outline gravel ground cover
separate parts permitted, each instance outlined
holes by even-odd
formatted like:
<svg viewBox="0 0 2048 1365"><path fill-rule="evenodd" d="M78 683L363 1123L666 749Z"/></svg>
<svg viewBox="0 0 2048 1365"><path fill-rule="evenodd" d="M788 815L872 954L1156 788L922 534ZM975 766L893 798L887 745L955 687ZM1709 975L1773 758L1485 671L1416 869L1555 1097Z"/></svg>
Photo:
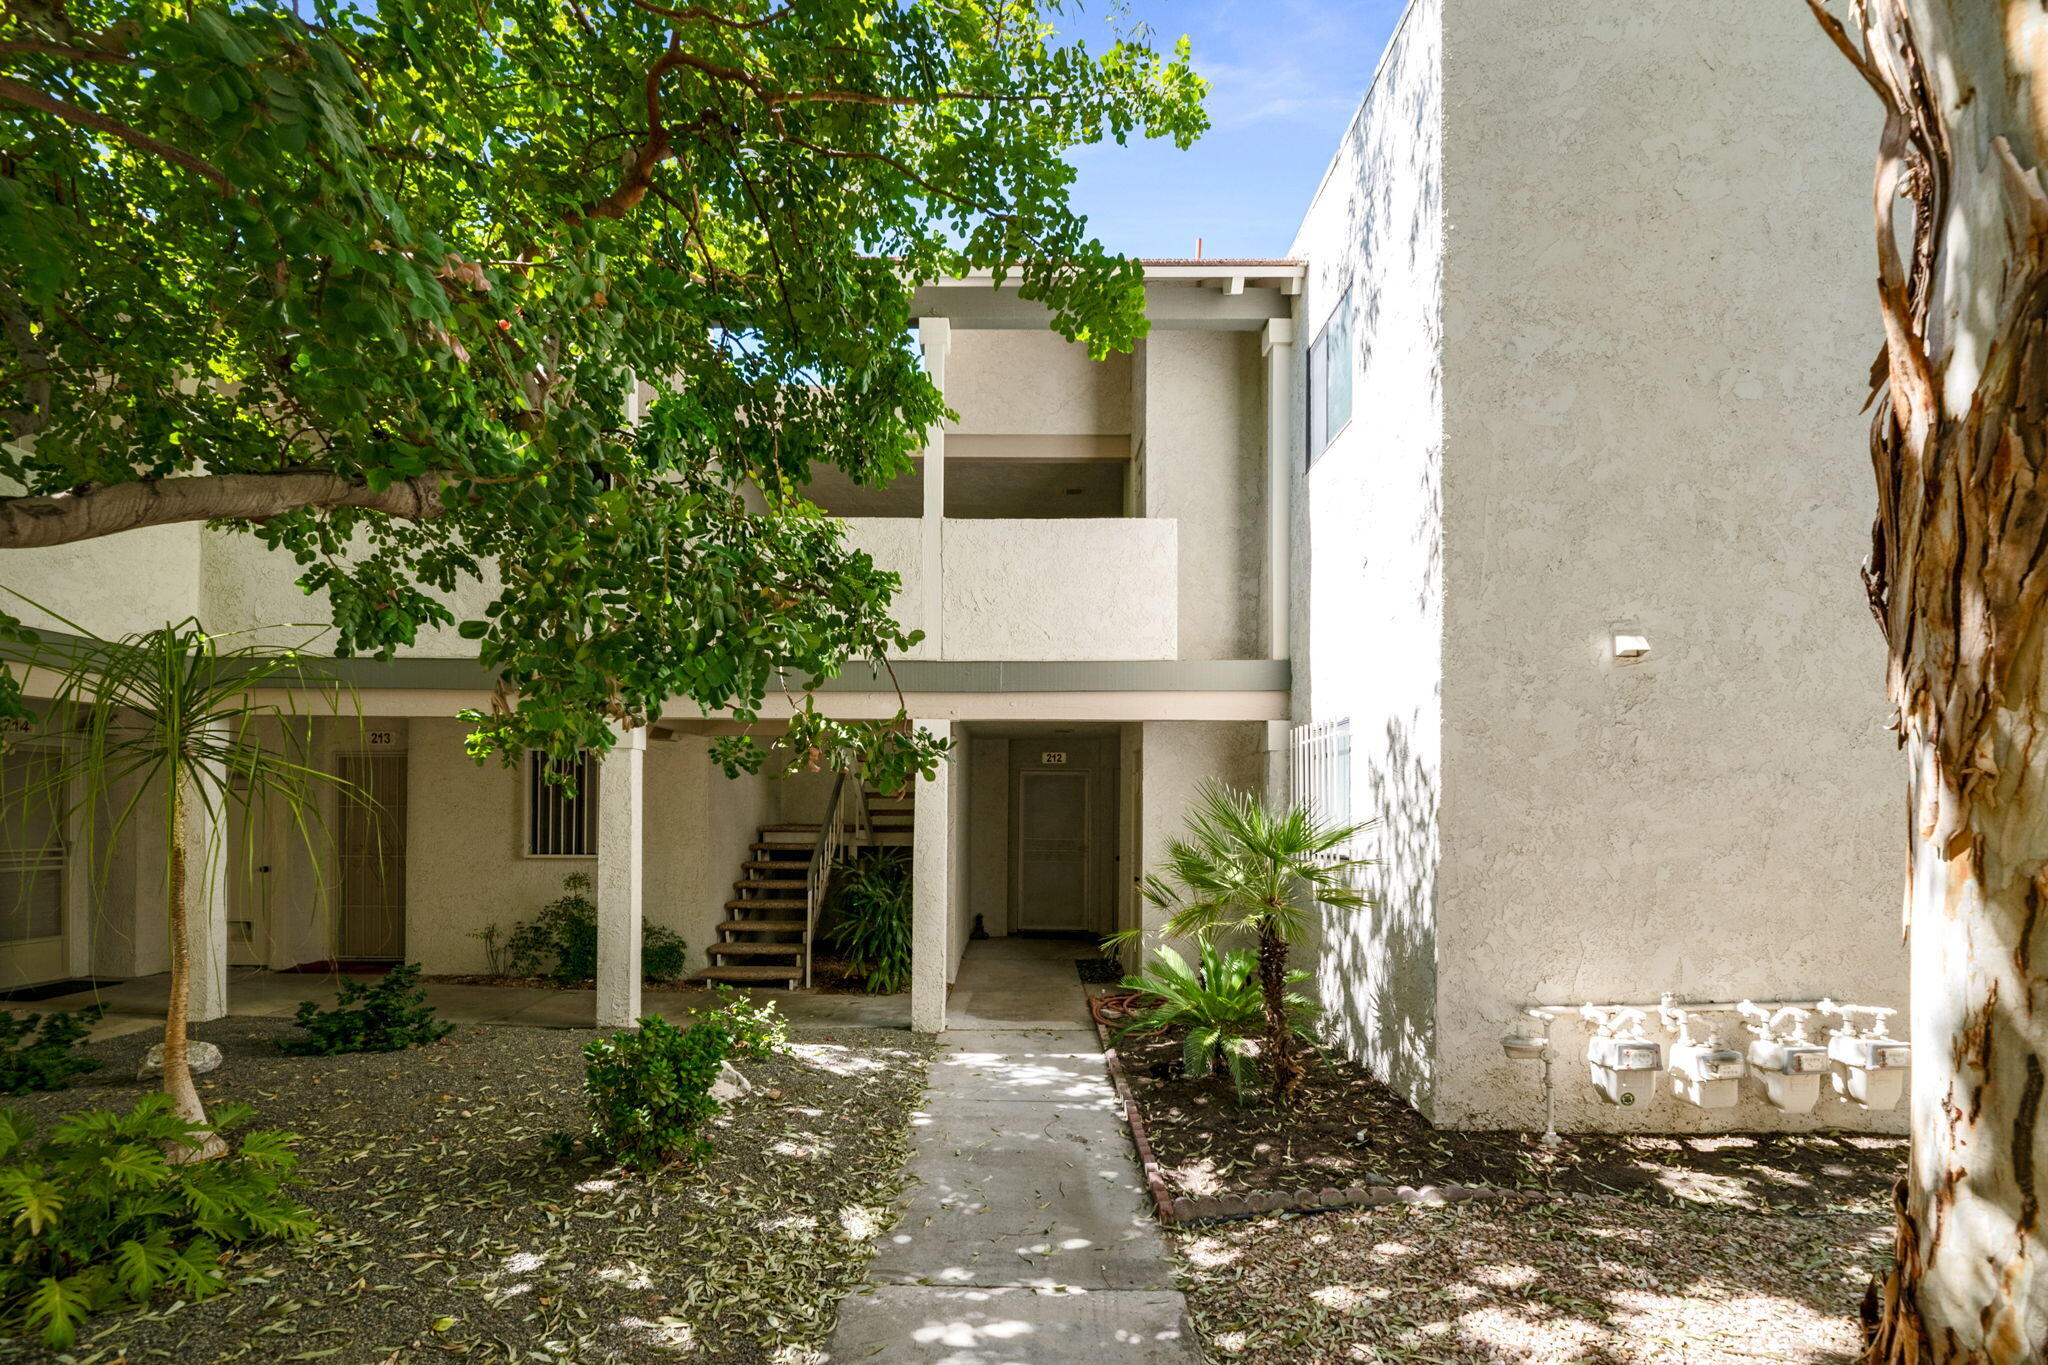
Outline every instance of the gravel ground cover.
<svg viewBox="0 0 2048 1365"><path fill-rule="evenodd" d="M1728 1365L1757 1362L1847 1365L1857 1357L1857 1307L1863 1286L1889 1256L1889 1225L1868 1215L1824 1214L1801 1217L1650 1203L1636 1198L1579 1195L1544 1200L1340 1211L1312 1216L1278 1216L1174 1232L1192 1316L1216 1358L1270 1365L1328 1365L1332 1362L1431 1362L1435 1365Z"/></svg>
<svg viewBox="0 0 2048 1365"><path fill-rule="evenodd" d="M1261 1099L1240 1105L1223 1079L1185 1075L1178 1035L1130 1036L1116 1045L1169 1189L1192 1196L1361 1184L1462 1184L1537 1191L1635 1195L1670 1203L1798 1212L1862 1212L1888 1216L1892 1186L1905 1173L1905 1139L1846 1133L1693 1136L1575 1135L1559 1149L1546 1149L1529 1133L1438 1130L1363 1068L1341 1057L1313 1056L1297 1103L1278 1111Z"/></svg>
<svg viewBox="0 0 2048 1365"><path fill-rule="evenodd" d="M1862 1289L1890 1257L1892 1183L1904 1173L1904 1139L1845 1133L1685 1136L1571 1135L1554 1151L1525 1133L1439 1131L1366 1071L1341 1058L1313 1057L1298 1103L1280 1110L1261 1099L1240 1105L1222 1080L1185 1075L1178 1037L1127 1037L1117 1046L1164 1177L1175 1194L1196 1196L1365 1184L1469 1184L1527 1193L1509 1200L1281 1215L1173 1230L1193 1318L1217 1358L1276 1365L1304 1362L1514 1362L1518 1365L1720 1365L1724 1362L1852 1362L1857 1356Z"/></svg>
<svg viewBox="0 0 2048 1365"><path fill-rule="evenodd" d="M222 1071L199 1079L206 1098L254 1103L259 1125L299 1132L301 1197L323 1224L313 1241L245 1249L230 1262L231 1291L194 1305L167 1301L89 1323L69 1360L84 1365L234 1361L406 1362L410 1361L807 1362L829 1331L838 1297L861 1281L869 1241L887 1222L905 1178L909 1112L920 1096L930 1047L908 1032L861 1029L796 1031L793 1057L739 1064L757 1091L716 1119L709 1159L644 1178L547 1155L545 1134L582 1129L581 1050L592 1031L470 1026L433 1046L404 1053L301 1058L278 1053L274 1040L293 1031L285 1020L229 1019L194 1028L226 1054ZM154 1087L132 1079L152 1035L142 1033L92 1047L108 1065L71 1090L16 1101L39 1119L83 1108L126 1106ZM30 1344L0 1343L5 1361L52 1360Z"/></svg>

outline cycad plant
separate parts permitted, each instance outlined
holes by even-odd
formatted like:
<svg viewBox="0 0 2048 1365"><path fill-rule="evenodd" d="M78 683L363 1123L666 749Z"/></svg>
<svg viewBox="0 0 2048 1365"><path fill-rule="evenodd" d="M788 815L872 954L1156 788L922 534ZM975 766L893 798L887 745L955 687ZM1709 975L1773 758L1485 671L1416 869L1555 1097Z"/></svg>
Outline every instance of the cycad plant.
<svg viewBox="0 0 2048 1365"><path fill-rule="evenodd" d="M161 793L170 976L163 1046L163 1082L175 1115L189 1124L207 1123L187 1062L187 1023L192 980L187 868L193 820L225 831L228 812L270 802L287 817L310 852L324 828L317 790L349 784L312 762L310 728L280 704L256 699L258 690L314 683L336 692L331 681L314 673L317 657L262 644L230 645L191 619L115 639L103 638L51 612L76 638L35 648L29 662L58 676L34 736L55 741L56 760L30 767L26 781L11 788L16 798L78 819L87 846L109 851L142 810L147 793ZM206 1160L225 1153L224 1141L211 1135L196 1147L180 1140L166 1154L174 1160Z"/></svg>
<svg viewBox="0 0 2048 1365"><path fill-rule="evenodd" d="M1309 931L1318 906L1349 910L1371 904L1353 884L1355 871L1367 864L1346 851L1369 823L1329 822L1303 807L1272 808L1257 796L1211 781L1199 788L1183 837L1169 842L1165 872L1148 875L1143 888L1147 899L1168 913L1163 932L1205 943L1238 931L1255 939L1266 1065L1274 1098L1285 1101L1297 1088L1303 1073L1296 1028L1290 1018L1288 952Z"/></svg>
<svg viewBox="0 0 2048 1365"><path fill-rule="evenodd" d="M1203 942L1197 968L1170 945L1156 948L1152 970L1123 978L1122 987L1154 997L1158 1002L1134 1013L1117 1036L1184 1028L1183 1062L1191 1077L1226 1072L1240 1099L1248 1096L1257 1082L1256 1039L1263 1029L1264 1010L1254 953ZM1290 1026L1303 1037L1316 1009L1305 996L1290 990L1285 999ZM1306 972L1289 971L1289 985L1306 979Z"/></svg>

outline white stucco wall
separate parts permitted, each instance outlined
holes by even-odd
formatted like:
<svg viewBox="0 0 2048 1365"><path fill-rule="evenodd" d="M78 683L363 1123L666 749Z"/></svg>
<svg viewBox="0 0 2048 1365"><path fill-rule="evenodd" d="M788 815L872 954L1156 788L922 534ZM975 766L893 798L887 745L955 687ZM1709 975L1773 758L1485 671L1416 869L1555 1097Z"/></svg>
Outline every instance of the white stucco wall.
<svg viewBox="0 0 2048 1365"><path fill-rule="evenodd" d="M1125 353L1097 362L1089 360L1085 348L1048 331L962 329L954 329L946 364L945 398L958 417L945 430L976 435L1119 435L1131 431L1131 357Z"/></svg>
<svg viewBox="0 0 2048 1365"><path fill-rule="evenodd" d="M1177 657L1178 538L1184 527L1169 519L1000 520L946 520L943 545L944 656L949 658L1011 660L1170 659Z"/></svg>
<svg viewBox="0 0 2048 1365"><path fill-rule="evenodd" d="M1176 519L1182 525L1178 566L1179 658L1262 658L1262 605L1265 522L1264 372L1256 333L1162 329L1151 334L1138 349L1143 508L1145 517Z"/></svg>
<svg viewBox="0 0 2048 1365"><path fill-rule="evenodd" d="M0 584L11 591L0 595L0 609L32 626L67 631L64 623L23 603L25 597L106 638L153 629L200 612L200 527L189 525L147 528L49 549L6 551L0 562Z"/></svg>
<svg viewBox="0 0 2048 1365"><path fill-rule="evenodd" d="M1140 865L1131 874L1138 878L1165 869L1167 843L1184 834L1187 814L1200 784L1212 779L1243 789L1256 789L1262 782L1261 725L1242 722L1161 721L1140 723L1136 753L1125 747L1124 758L1142 765L1138 782L1125 781L1126 799L1132 800ZM1165 913L1146 901L1141 912L1147 931L1142 954L1147 957L1159 941ZM1126 954L1127 965L1139 955Z"/></svg>
<svg viewBox="0 0 2048 1365"><path fill-rule="evenodd" d="M1351 419L1295 484L1295 713L1302 720L1351 722L1353 817L1378 820L1358 851L1374 862L1363 883L1377 903L1371 911L1326 916L1315 978L1332 1038L1425 1110L1435 1069L1437 811L1441 788L1443 548L1439 493L1443 455L1440 272L1442 252L1441 11L1438 0L1416 0L1383 60L1378 79L1342 143L1293 249L1310 264L1300 303L1296 351L1303 358L1348 287L1353 301L1357 355ZM1297 443L1306 406L1305 364L1295 365Z"/></svg>
<svg viewBox="0 0 2048 1365"><path fill-rule="evenodd" d="M929 629L930 598L927 590L924 559L923 522L920 518L900 517L896 518L857 518L846 521L848 544L870 555L878 567L900 575L901 583L891 606L891 616L906 629ZM926 639L901 656L914 659L935 657L934 644Z"/></svg>
<svg viewBox="0 0 2048 1365"><path fill-rule="evenodd" d="M1865 252L1872 119L1855 78L1796 7L1741 0L1671 18L1614 0L1559 7L1539 0L1442 0L1442 444L1438 465L1412 401L1429 377L1403 362L1427 332L1429 257L1399 240L1430 217L1403 204L1430 175L1432 0L1419 0L1302 242L1315 264L1304 308L1306 342L1336 288L1335 261L1354 272L1362 356L1353 432L1308 475L1312 609L1305 699L1316 715L1353 717L1356 801L1380 805L1376 854L1426 872L1436 854L1433 930L1392 945L1340 934L1324 965L1355 1048L1390 1047L1388 1021L1414 1017L1399 996L1433 983L1433 1024L1404 1041L1433 1073L1411 1088L1436 1122L1454 1126L1530 1126L1541 1112L1535 1067L1503 1058L1497 1038L1534 1001L1814 996L1906 1003L1897 914L1899 768L1882 726L1881 651L1857 579L1871 508L1860 408L1874 336ZM1665 1098L1639 1111L1603 1108L1567 1065L1560 1123L1655 1129L1899 1125L1834 1102L1792 1121L1752 1103L1707 1115ZM1615 667L1605 642L1620 627L1650 636L1650 661ZM1425 885L1384 887L1426 911ZM1575 1023L1558 1030L1568 1060L1584 1045ZM1340 534L1346 507L1365 514L1363 535Z"/></svg>

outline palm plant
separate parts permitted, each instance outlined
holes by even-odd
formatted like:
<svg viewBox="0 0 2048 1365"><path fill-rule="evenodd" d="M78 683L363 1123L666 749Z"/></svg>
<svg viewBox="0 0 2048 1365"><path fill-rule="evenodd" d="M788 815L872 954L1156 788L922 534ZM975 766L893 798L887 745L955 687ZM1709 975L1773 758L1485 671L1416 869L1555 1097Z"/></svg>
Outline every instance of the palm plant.
<svg viewBox="0 0 2048 1365"><path fill-rule="evenodd" d="M316 791L351 785L312 763L310 735L281 704L256 700L257 689L312 681L334 691L332 680L312 674L313 655L259 644L228 646L193 619L114 639L103 638L53 613L77 638L34 649L28 662L57 676L39 728L57 743L58 761L32 767L14 795L79 819L88 845L110 851L151 792L162 792L170 977L163 1045L163 1083L177 1117L195 1125L208 1122L189 1070L187 1028L192 976L187 867L194 819L213 830L225 829L227 811L274 801L311 851L324 824ZM210 1126L204 1143L175 1142L167 1153L173 1160L208 1160L227 1150ZM263 722L274 722L275 739L262 734ZM204 847L202 869L215 865Z"/></svg>
<svg viewBox="0 0 2048 1365"><path fill-rule="evenodd" d="M1264 1020L1263 998L1257 979L1257 959L1252 952L1202 943L1198 969L1172 947L1162 945L1154 950L1154 969L1122 979L1124 989L1142 992L1158 1001L1134 1013L1117 1036L1184 1028L1183 1063L1192 1077L1225 1072L1242 1100L1257 1082L1256 1041ZM1303 1037L1316 1009L1304 995L1290 991L1285 999L1290 1026ZM1307 979L1305 971L1288 972L1289 985Z"/></svg>
<svg viewBox="0 0 2048 1365"><path fill-rule="evenodd" d="M1305 807L1273 808L1252 794L1212 781L1202 785L1188 817L1186 836L1169 842L1165 873L1146 876L1144 896L1167 913L1164 933L1205 943L1232 932L1250 933L1255 941L1266 1060L1274 1099L1285 1100L1297 1089L1303 1073L1296 1028L1290 1019L1288 952L1310 930L1317 907L1352 910L1369 906L1369 899L1351 884L1355 870L1368 864L1346 853L1353 840L1371 824L1327 821Z"/></svg>

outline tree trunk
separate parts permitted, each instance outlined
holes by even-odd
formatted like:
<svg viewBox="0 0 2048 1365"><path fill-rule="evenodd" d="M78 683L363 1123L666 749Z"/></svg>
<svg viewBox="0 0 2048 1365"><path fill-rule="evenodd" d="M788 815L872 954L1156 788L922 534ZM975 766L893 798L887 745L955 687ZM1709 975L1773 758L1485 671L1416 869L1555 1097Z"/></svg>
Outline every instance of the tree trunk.
<svg viewBox="0 0 2048 1365"><path fill-rule="evenodd" d="M163 1084L177 1115L191 1123L208 1123L208 1117L192 1079L188 1058L188 1018L190 987L190 962L186 888L188 823L186 782L174 777L169 795L168 912L170 975L162 1061ZM225 1142L215 1133L199 1146L174 1141L166 1155L174 1162L197 1162L226 1154Z"/></svg>
<svg viewBox="0 0 2048 1365"><path fill-rule="evenodd" d="M1885 336L1871 444L1879 506L1865 582L1889 647L1888 685L1910 770L1906 907L1912 974L1913 1158L1900 1194L1896 1263L1866 1304L1870 1361L1999 1365L2048 1360L2048 1252L2042 1242L2038 1182L2048 1162L2042 1105L2048 1061L2042 903L2048 896L2048 644L2048 285L2048 11L2036 0L1850 0L1847 28L1811 0L1807 3L1884 104L1875 192L1879 309ZM1910 248L1902 249L1894 218L1910 212Z"/></svg>
<svg viewBox="0 0 2048 1365"><path fill-rule="evenodd" d="M1303 1073L1298 1044L1286 1007L1288 949L1285 940L1265 922L1259 928L1257 956L1266 1032L1266 1054L1271 1073L1271 1093L1276 1102L1289 1099L1300 1083Z"/></svg>

